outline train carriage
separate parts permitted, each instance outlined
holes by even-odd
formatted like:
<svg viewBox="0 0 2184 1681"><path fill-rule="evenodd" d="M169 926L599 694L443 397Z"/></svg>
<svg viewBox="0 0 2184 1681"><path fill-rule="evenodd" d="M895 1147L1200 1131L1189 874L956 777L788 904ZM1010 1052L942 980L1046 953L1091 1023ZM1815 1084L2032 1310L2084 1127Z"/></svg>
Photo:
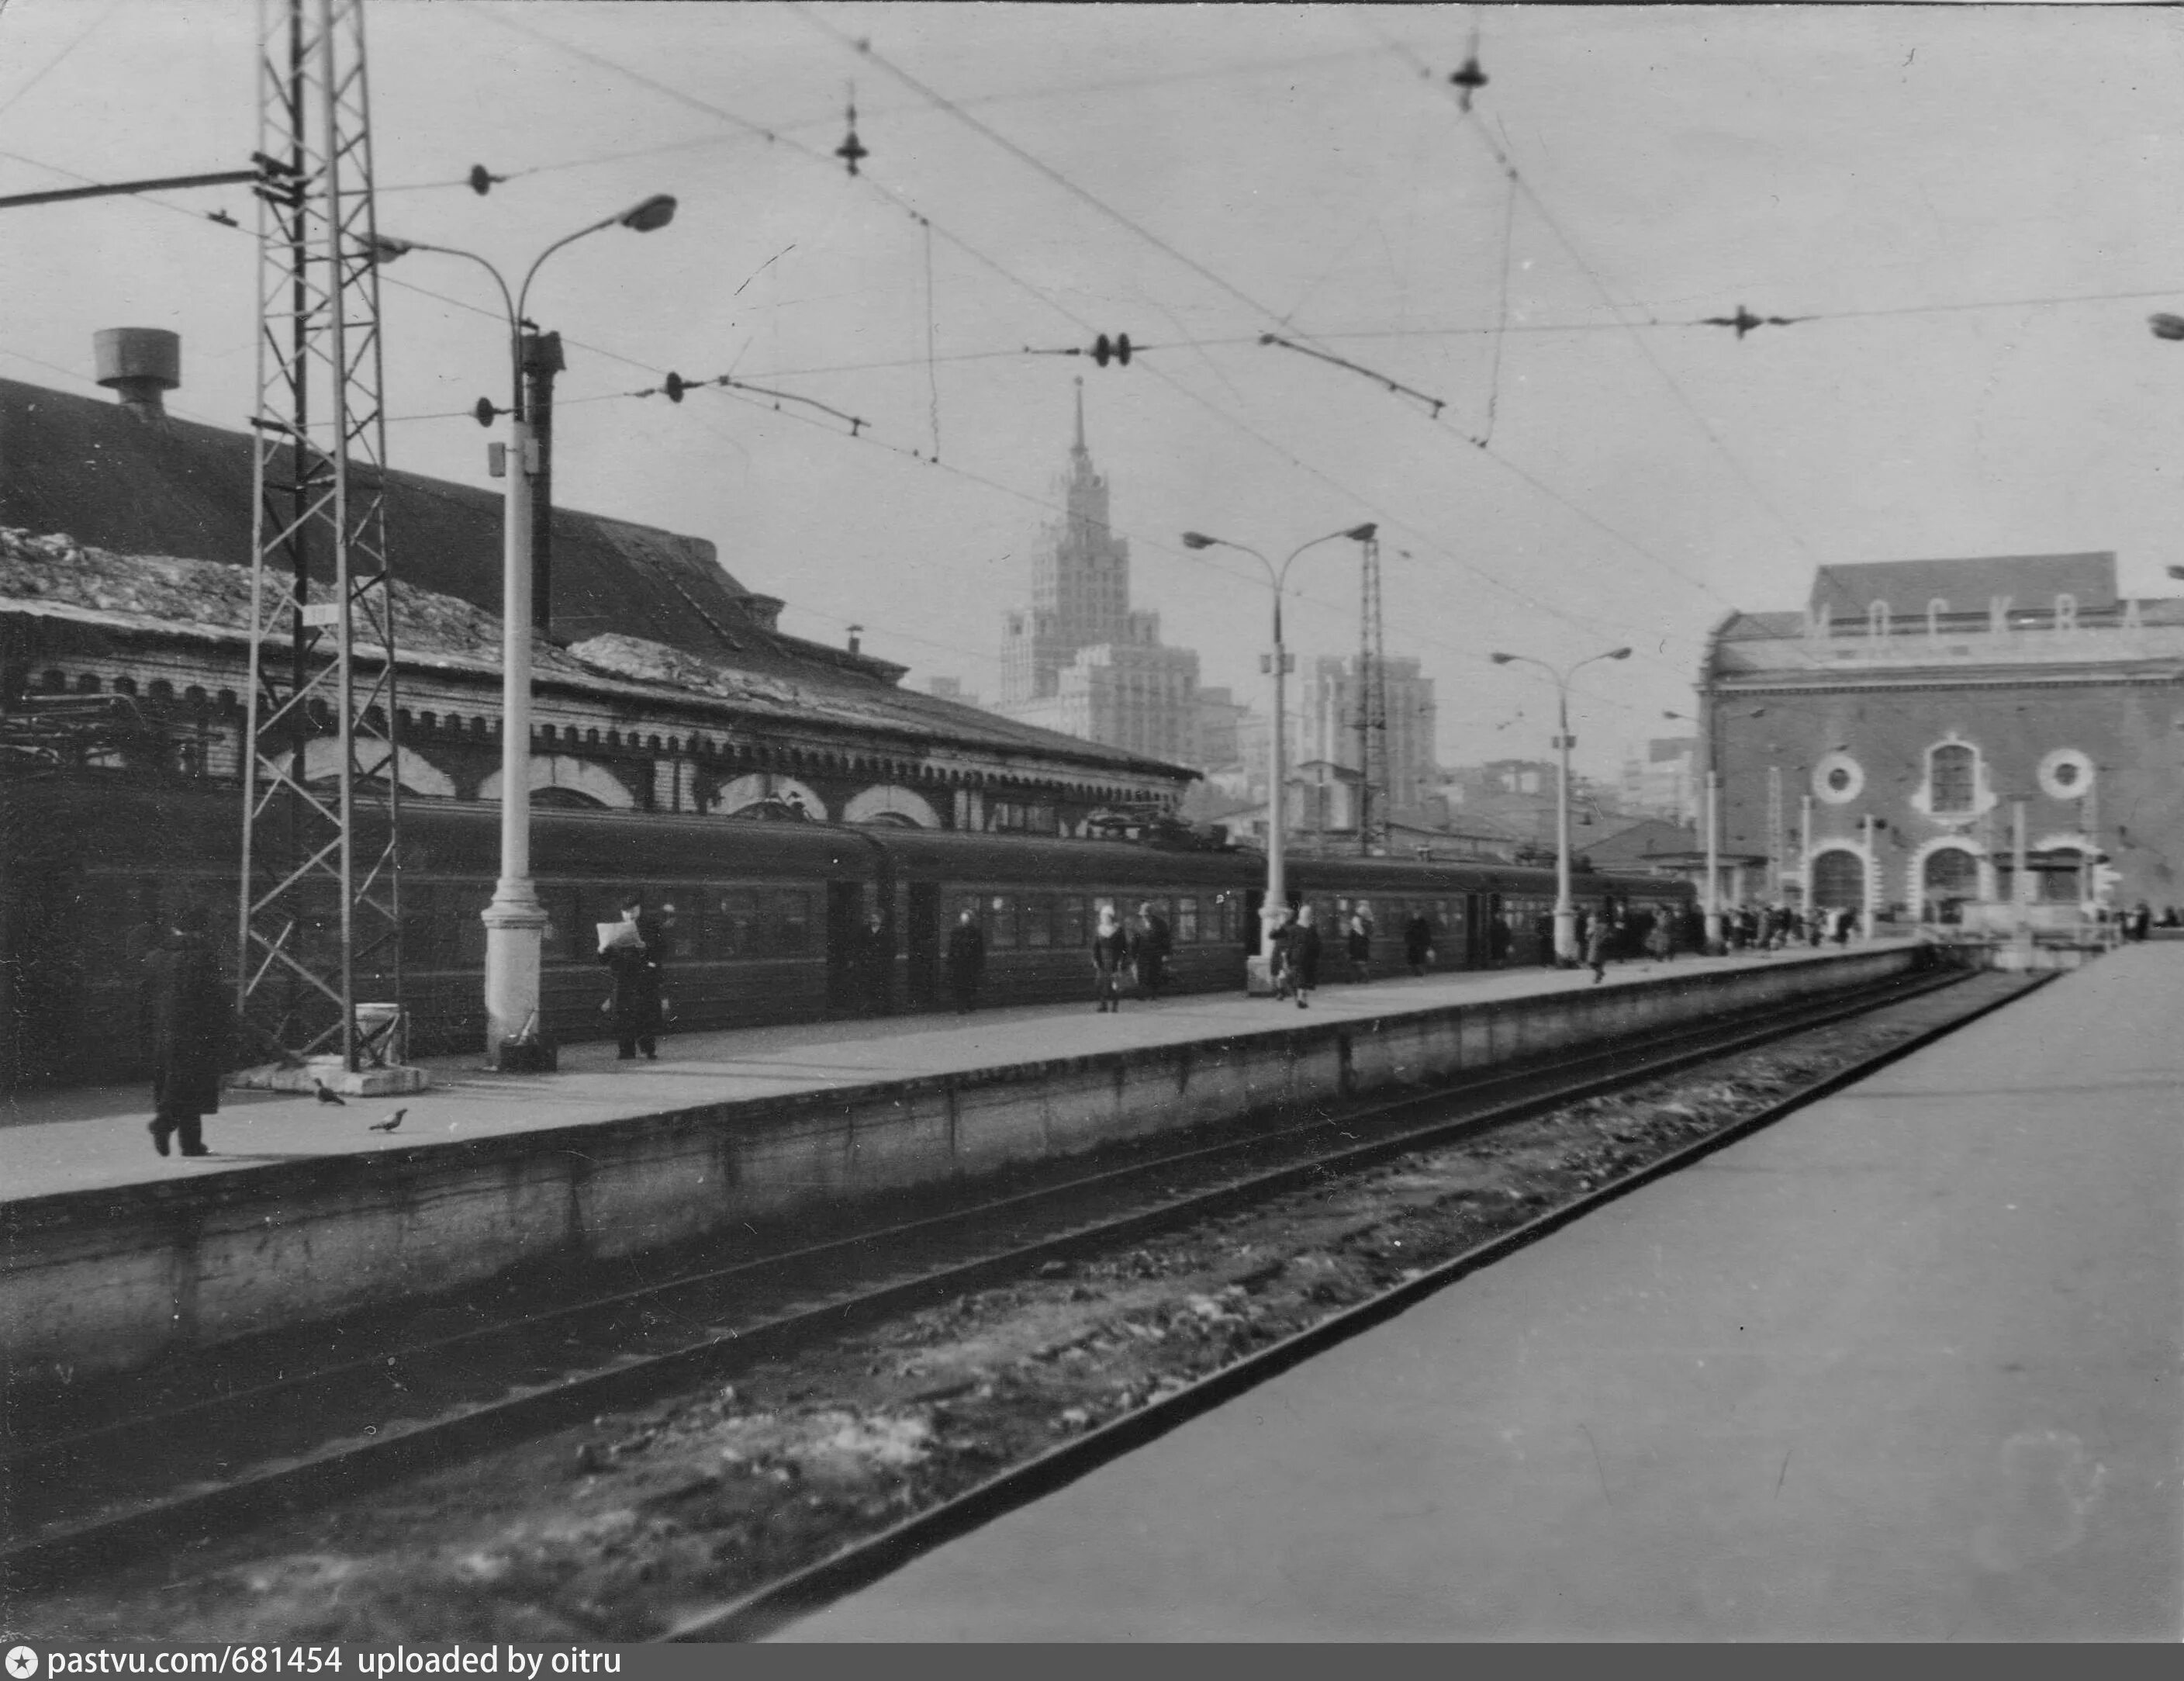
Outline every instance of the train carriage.
<svg viewBox="0 0 2184 1681"><path fill-rule="evenodd" d="M975 908L988 945L983 1001L1018 1004L1084 998L1090 992L1089 941L1102 902L1128 919L1156 903L1171 927L1170 988L1179 992L1239 988L1257 941L1264 863L1256 854L907 829L541 808L532 813L533 876L549 919L542 958L542 1026L564 1042L607 1036L594 924L614 919L625 890L642 888L671 938L665 988L677 1030L720 1028L944 1007L946 930L967 905ZM0 1081L50 1085L141 1078L141 963L184 895L211 902L231 974L238 822L233 794L211 787L103 776L9 775L0 853ZM482 1044L483 910L493 893L499 835L497 807L419 800L403 813L403 970L360 973L359 999L400 997L410 1015L413 1053L463 1052ZM1344 924L1362 903L1374 923L1370 975L1404 971L1403 925L1416 913L1431 924L1435 969L1482 968L1490 961L1493 918L1509 919L1512 964L1544 958L1539 928L1553 898L1553 872L1492 864L1323 857L1295 859L1288 873L1291 902L1312 904L1327 942L1326 978L1346 976ZM1610 896L1642 904L1688 902L1688 884L1579 874L1574 895L1589 908ZM307 949L323 951L338 922L330 891L298 933Z"/></svg>

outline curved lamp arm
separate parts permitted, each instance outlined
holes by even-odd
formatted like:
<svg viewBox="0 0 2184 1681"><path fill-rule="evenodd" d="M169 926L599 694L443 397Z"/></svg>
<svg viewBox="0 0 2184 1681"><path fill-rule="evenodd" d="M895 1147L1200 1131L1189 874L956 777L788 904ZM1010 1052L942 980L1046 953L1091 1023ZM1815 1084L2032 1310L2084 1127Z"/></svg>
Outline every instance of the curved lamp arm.
<svg viewBox="0 0 2184 1681"><path fill-rule="evenodd" d="M566 236L545 248L532 263L517 293L514 310L515 320L520 324L529 287L544 261L557 251L580 238L614 226L623 226L640 232L649 232L671 221L678 202L671 195L655 194L624 211L609 216Z"/></svg>

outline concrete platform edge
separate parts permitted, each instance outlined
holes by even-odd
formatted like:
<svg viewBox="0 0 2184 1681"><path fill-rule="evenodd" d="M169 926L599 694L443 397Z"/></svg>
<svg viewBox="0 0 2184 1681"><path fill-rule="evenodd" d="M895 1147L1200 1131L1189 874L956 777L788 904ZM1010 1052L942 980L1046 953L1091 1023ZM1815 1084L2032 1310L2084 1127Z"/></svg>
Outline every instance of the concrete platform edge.
<svg viewBox="0 0 2184 1681"><path fill-rule="evenodd" d="M1833 959L1674 976L1234 1035L671 1110L485 1139L426 1144L0 1204L0 1354L18 1382L67 1367L82 1374L125 1371L171 1354L470 1286L541 1262L624 1258L702 1238L740 1222L978 1176L1032 1160L1065 1157L1126 1140L1419 1085L1719 1014L1864 985L1926 961L1917 947L1890 947Z"/></svg>

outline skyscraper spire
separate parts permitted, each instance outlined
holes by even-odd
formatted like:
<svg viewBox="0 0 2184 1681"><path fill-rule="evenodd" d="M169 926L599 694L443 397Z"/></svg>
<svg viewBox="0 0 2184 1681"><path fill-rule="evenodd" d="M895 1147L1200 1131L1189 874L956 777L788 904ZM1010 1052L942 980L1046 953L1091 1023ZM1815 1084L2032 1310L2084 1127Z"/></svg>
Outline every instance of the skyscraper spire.
<svg viewBox="0 0 2184 1681"><path fill-rule="evenodd" d="M1083 397L1084 380L1080 376L1075 379L1075 438L1072 449L1072 455L1082 457L1088 453L1085 434Z"/></svg>

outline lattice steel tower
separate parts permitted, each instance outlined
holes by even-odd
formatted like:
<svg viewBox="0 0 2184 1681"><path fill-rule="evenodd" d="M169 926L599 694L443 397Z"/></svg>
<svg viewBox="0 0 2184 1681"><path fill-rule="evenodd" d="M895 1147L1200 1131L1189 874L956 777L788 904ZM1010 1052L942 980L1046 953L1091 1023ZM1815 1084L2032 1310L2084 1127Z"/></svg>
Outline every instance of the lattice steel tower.
<svg viewBox="0 0 2184 1681"><path fill-rule="evenodd" d="M1394 783L1389 757L1388 710L1379 549L1376 536L1361 544L1362 590L1359 648L1356 672L1356 713L1358 740L1358 843L1361 856L1371 854L1377 841L1385 844L1388 804L1392 801Z"/></svg>
<svg viewBox="0 0 2184 1681"><path fill-rule="evenodd" d="M393 606L384 537L384 411L363 0L260 0L258 354L250 683L241 770L244 803L237 998L242 1009L295 1057L338 1052L348 1071L359 1065L359 1002L398 1000L400 979L396 838L398 831Z"/></svg>

